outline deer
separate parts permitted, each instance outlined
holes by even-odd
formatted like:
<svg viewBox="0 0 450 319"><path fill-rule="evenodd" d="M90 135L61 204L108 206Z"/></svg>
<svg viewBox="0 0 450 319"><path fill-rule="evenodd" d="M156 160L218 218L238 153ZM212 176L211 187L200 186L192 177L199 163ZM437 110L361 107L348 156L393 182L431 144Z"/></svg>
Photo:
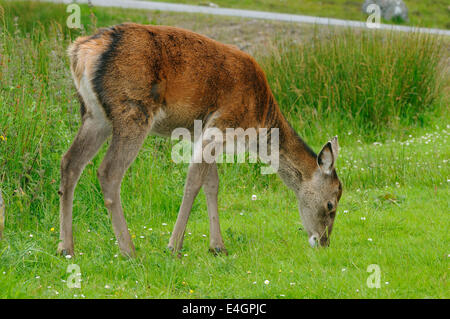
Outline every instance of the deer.
<svg viewBox="0 0 450 319"><path fill-rule="evenodd" d="M80 104L81 124L73 143L62 158L60 169L60 235L58 254L74 256L72 221L74 191L83 169L109 137L109 149L96 172L120 251L125 257L135 257L136 253L123 212L120 195L121 183L125 173L134 160L148 135L170 136L170 132L179 126L192 130L196 119L207 123L205 127L214 127L222 130L239 127L244 129L254 127L279 128L279 165L278 174L282 180L296 195L301 219L311 246L328 246L343 186L337 175L335 165L339 150L337 136L328 141L317 155L299 136L287 121L276 102L264 72L252 56L231 45L224 44L191 31L175 27L125 23L98 30L94 35L77 38L68 48L71 72ZM170 252L180 252L189 216L197 194L203 188L206 197L210 228L209 249L216 254L227 254L219 225L218 202L219 179L217 163L201 161L189 164L181 205L168 245Z"/></svg>

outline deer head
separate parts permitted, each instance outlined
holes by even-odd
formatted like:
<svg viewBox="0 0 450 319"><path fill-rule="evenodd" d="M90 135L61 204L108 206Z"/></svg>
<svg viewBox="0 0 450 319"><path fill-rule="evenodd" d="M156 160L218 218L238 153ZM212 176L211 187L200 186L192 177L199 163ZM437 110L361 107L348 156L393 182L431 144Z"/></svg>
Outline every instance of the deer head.
<svg viewBox="0 0 450 319"><path fill-rule="evenodd" d="M337 137L334 138L327 142L319 153L312 165L306 166L290 161L291 164L280 166L279 174L288 187L294 190L297 197L301 219L309 238L309 242L312 247L321 246L328 246L336 214L338 203L342 194L342 185L337 175L335 168L335 163L338 156L339 147Z"/></svg>

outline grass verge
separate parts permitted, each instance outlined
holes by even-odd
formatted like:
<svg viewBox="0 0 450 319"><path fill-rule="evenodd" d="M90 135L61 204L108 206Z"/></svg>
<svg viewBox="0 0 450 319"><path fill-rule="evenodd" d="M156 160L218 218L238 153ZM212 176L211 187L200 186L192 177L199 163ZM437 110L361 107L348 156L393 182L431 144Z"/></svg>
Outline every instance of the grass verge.
<svg viewBox="0 0 450 319"><path fill-rule="evenodd" d="M33 11L22 11L22 3L0 2L4 9L0 35L0 182L8 208L4 238L0 243L0 298L118 298L122 297L191 298L448 298L448 204L450 169L449 119L446 110L446 83L440 80L439 73L402 75L400 71L411 72L399 57L393 68L387 50L376 46L386 45L398 50L408 44L412 51L400 51L415 72L436 72L435 52L432 39L410 38L388 43L389 36L357 35L335 35L320 47L288 45L260 58L283 110L316 151L332 133L339 132L342 149L337 165L339 174L344 183L344 192L329 249L310 250L300 223L294 196L275 175L261 177L257 165L220 165L221 180L219 206L224 237L230 256L214 257L207 253L208 222L204 194L200 195L194 205L181 261L171 257L164 252L181 201L186 165L176 165L170 161L171 141L150 136L123 181L122 196L126 217L137 247L138 259L128 260L120 257L96 176L96 170L105 152L106 145L85 170L75 194L74 227L77 254L72 261L56 256L58 237L58 207L59 159L72 141L79 124L79 108L69 73L65 51L68 41L77 34L62 27L60 13L66 14L63 6L31 4ZM388 105L371 103L384 111L355 120L352 113L359 100L351 94L364 94L350 87L365 79L365 90L375 86ZM141 12L123 10L119 12L95 8L96 20L85 19L86 29L116 23L123 17L141 22ZM428 103L421 107L415 98L414 111L408 109L409 93L399 100L391 93L406 87L406 92L415 91L425 101L427 91L421 88L421 79L430 80L433 85ZM74 263L81 267L82 289L69 289L67 267ZM370 289L366 284L370 264L379 264L381 271L381 289ZM330 106L321 108L309 127L297 120L319 105L315 98L324 95ZM354 65L349 58L362 63L368 60L376 65ZM425 114L426 121L415 121L415 113ZM394 87L383 85L382 79L391 79ZM351 103L341 110L339 100ZM303 99L293 99L301 88ZM396 125L384 125L383 118ZM365 71L370 73L359 75L353 71ZM373 123L365 128L365 120ZM339 119L334 127L333 117ZM362 58L362 53L373 54Z"/></svg>

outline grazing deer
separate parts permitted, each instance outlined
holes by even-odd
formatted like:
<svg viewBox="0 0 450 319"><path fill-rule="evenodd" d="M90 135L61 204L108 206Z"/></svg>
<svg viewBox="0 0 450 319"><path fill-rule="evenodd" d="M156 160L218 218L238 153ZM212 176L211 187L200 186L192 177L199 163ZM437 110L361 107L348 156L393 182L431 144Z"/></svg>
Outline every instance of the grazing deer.
<svg viewBox="0 0 450 319"><path fill-rule="evenodd" d="M60 241L58 251L65 255L73 255L72 214L74 189L85 166L93 157L108 137L112 135L111 143L98 171L98 175L106 206L110 214L115 235L122 253L127 256L135 256L135 251L123 213L120 197L121 181L127 169L135 158L147 134L167 136L176 128L182 127L192 130L196 119L207 123L207 127L216 127L223 131L227 128L279 128L279 176L297 195L302 220L312 245L328 245L338 203L343 189L335 171L335 164L338 154L337 137L326 143L318 157L295 132L282 114L270 89L263 71L251 56L234 47L220 43L201 35L179 28L163 26L148 26L128 23L101 30L93 36L79 38L68 48L71 70L81 105L82 124L73 143L61 160L60 209ZM179 214L169 242L169 250L181 250L186 226L194 200L202 186L205 192L210 223L210 249L214 252L226 252L220 230L217 202L219 181L216 163L199 162L190 164Z"/></svg>

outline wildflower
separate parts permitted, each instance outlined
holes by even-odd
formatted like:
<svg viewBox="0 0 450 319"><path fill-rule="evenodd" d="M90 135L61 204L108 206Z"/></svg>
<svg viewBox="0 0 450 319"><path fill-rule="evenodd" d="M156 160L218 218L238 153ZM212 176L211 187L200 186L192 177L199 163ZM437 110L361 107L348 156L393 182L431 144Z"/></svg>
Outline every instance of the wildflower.
<svg viewBox="0 0 450 319"><path fill-rule="evenodd" d="M267 285L271 282L269 280L265 280L264 283L266 285Z"/></svg>
<svg viewBox="0 0 450 319"><path fill-rule="evenodd" d="M65 257L66 259L70 259L73 257L70 255L66 255Z"/></svg>
<svg viewBox="0 0 450 319"><path fill-rule="evenodd" d="M131 236L134 240L136 237L136 235L134 234Z"/></svg>
<svg viewBox="0 0 450 319"><path fill-rule="evenodd" d="M6 142L7 141L7 137L2 135L0 135L0 138L1 140Z"/></svg>
<svg viewBox="0 0 450 319"><path fill-rule="evenodd" d="M55 228L53 227L49 230L52 232L56 231L55 230Z"/></svg>
<svg viewBox="0 0 450 319"><path fill-rule="evenodd" d="M386 285L390 284L388 283L390 282L385 282Z"/></svg>
<svg viewBox="0 0 450 319"><path fill-rule="evenodd" d="M194 290L190 289L189 292L191 294L195 293L194 292Z"/></svg>
<svg viewBox="0 0 450 319"><path fill-rule="evenodd" d="M372 242L372 238L368 238L368 241Z"/></svg>
<svg viewBox="0 0 450 319"><path fill-rule="evenodd" d="M290 285L291 286L293 286L297 284L295 282L291 282Z"/></svg>
<svg viewBox="0 0 450 319"><path fill-rule="evenodd" d="M251 274L251 271L247 271L247 274Z"/></svg>
<svg viewBox="0 0 450 319"><path fill-rule="evenodd" d="M344 268L343 267L342 272L345 272L346 270L346 268Z"/></svg>
<svg viewBox="0 0 450 319"><path fill-rule="evenodd" d="M252 201L257 200L257 196L256 195L252 195L252 200L254 200Z"/></svg>
<svg viewBox="0 0 450 319"><path fill-rule="evenodd" d="M110 286L109 285L105 285L105 289L110 289Z"/></svg>
<svg viewBox="0 0 450 319"><path fill-rule="evenodd" d="M162 223L163 226L167 226L167 223Z"/></svg>

